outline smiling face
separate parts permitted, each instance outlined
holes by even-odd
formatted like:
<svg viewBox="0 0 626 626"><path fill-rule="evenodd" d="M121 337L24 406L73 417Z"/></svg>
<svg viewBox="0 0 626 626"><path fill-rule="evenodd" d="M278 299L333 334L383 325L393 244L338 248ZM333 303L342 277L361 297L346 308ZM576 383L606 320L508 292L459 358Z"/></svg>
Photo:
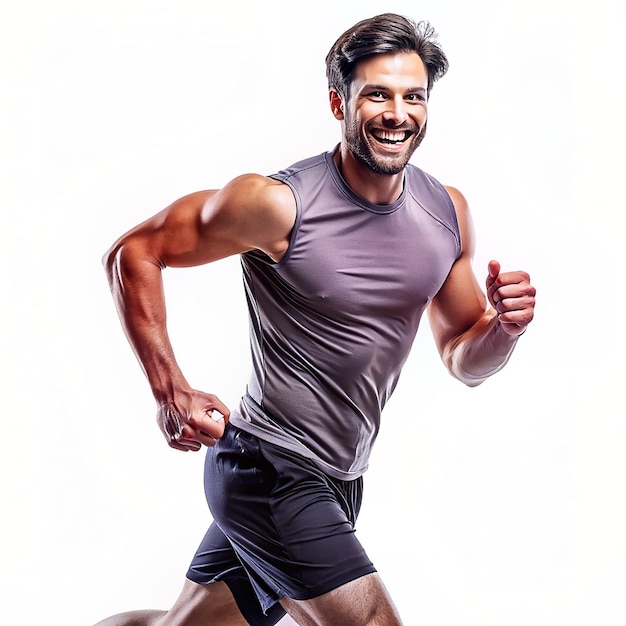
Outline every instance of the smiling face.
<svg viewBox="0 0 626 626"><path fill-rule="evenodd" d="M377 174L394 175L401 172L422 140L425 132L427 113L427 98L428 76L425 66L417 53L403 53L373 55L359 62L350 85L350 95L342 110L335 106L335 115L344 122L344 143L357 160ZM336 106L340 96L335 93Z"/></svg>

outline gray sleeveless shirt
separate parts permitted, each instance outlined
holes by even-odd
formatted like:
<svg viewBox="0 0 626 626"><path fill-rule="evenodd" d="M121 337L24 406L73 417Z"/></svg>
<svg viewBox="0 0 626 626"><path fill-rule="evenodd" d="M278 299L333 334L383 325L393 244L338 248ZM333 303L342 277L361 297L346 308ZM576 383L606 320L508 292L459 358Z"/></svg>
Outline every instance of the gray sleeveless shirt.
<svg viewBox="0 0 626 626"><path fill-rule="evenodd" d="M259 252L242 254L243 276L249 310L253 369L247 391L230 421L238 427L313 460L325 473L343 480L358 478L367 468L370 451L379 430L381 411L395 387L427 304L439 290L460 252L460 238L454 207L443 185L413 165L406 166L403 194L391 205L373 205L350 190L337 170L330 152L299 162L271 177L289 185L296 199L297 215L287 252L278 264Z"/></svg>

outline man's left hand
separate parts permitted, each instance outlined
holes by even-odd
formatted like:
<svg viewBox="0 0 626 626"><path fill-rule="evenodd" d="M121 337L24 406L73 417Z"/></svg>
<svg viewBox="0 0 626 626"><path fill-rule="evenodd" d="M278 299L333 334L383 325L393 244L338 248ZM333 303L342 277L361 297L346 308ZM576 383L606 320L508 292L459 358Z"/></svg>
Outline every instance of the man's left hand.
<svg viewBox="0 0 626 626"><path fill-rule="evenodd" d="M491 260L488 266L488 276L486 280L486 286L488 299L497 313L499 323L504 331L509 335L518 336L522 334L534 317L534 313L536 289L531 285L528 273L522 271L518 271L501 273L501 266L499 262Z"/></svg>

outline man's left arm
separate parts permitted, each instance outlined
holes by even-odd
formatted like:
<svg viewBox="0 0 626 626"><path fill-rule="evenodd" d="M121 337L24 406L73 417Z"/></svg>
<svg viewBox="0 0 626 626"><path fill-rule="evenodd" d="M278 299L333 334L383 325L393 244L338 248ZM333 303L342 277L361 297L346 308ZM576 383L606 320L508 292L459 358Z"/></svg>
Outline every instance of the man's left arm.
<svg viewBox="0 0 626 626"><path fill-rule="evenodd" d="M535 290L527 273L522 271L502 272L498 261L489 262L485 293L480 287L472 268L472 262L475 246L473 227L466 200L458 190L448 187L448 191L456 209L461 237L461 253L440 290L433 299L428 309L430 323L438 349L447 368L454 377L469 386L476 386L504 367L512 353L519 337L533 318L535 302Z"/></svg>

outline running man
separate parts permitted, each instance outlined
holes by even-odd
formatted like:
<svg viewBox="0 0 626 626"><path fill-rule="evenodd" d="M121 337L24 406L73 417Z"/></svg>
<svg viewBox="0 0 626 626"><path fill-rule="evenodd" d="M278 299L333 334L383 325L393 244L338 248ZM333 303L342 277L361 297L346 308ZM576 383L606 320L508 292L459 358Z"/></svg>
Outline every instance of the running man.
<svg viewBox="0 0 626 626"><path fill-rule="evenodd" d="M457 189L445 186L408 162L426 133L429 95L435 81L444 75L449 65L430 24L387 13L360 22L341 35L326 57L330 110L341 126L341 143L330 151L303 160L271 176L243 174L219 189L189 194L121 237L104 258L120 320L156 398L158 424L171 448L196 452L206 445L205 490L213 521L192 560L180 597L169 611L137 611L106 618L99 626L196 626L273 625L287 613L301 626L398 626L402 619L354 531L362 495L362 480L380 424L381 412L394 389L425 311L442 359L452 375L468 386L478 385L505 365L533 317L535 292L525 271L502 271L499 262L489 262L483 291L472 270L474 238L467 202ZM165 267L188 267L212 262L240 254L250 320L253 371L241 402L232 412L215 395L191 388L176 362L168 336L161 273Z"/></svg>

